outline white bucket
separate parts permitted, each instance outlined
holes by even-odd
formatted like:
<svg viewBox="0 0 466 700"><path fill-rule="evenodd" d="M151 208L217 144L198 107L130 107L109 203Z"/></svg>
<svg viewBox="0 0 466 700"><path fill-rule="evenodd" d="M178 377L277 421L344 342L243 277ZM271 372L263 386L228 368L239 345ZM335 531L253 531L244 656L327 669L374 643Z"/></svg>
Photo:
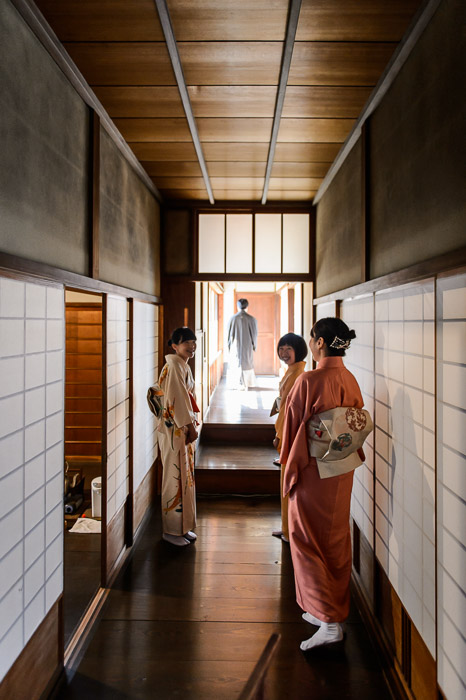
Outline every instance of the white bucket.
<svg viewBox="0 0 466 700"><path fill-rule="evenodd" d="M101 517L101 502L102 498L101 494L102 490L101 476L94 478L91 482L91 499L92 517Z"/></svg>

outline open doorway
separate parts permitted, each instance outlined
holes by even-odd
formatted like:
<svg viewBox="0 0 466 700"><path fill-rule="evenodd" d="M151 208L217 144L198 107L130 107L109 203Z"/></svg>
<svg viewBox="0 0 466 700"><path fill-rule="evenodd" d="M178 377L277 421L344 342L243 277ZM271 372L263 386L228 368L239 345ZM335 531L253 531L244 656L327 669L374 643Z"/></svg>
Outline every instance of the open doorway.
<svg viewBox="0 0 466 700"><path fill-rule="evenodd" d="M102 549L101 518L102 469L103 393L103 332L102 295L66 290L65 295L66 338L65 367L65 489L64 584L64 626L65 648L71 640L83 616L101 584L101 553Z"/></svg>

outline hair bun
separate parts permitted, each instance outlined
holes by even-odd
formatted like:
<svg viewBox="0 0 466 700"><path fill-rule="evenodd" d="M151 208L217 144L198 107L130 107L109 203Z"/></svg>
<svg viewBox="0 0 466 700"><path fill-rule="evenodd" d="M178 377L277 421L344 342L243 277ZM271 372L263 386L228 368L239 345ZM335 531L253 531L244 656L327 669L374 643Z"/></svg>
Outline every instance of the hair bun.
<svg viewBox="0 0 466 700"><path fill-rule="evenodd" d="M349 332L348 338L352 340L356 338L356 333L352 328Z"/></svg>

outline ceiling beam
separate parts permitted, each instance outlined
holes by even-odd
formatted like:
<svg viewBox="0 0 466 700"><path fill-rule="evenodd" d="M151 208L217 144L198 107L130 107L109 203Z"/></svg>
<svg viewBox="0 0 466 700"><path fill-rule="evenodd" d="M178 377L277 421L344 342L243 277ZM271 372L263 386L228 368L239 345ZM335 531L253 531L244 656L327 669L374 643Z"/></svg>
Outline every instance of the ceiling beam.
<svg viewBox="0 0 466 700"><path fill-rule="evenodd" d="M165 0L154 0L159 16L166 43L182 102L201 170L208 195L211 204L215 204L211 185L195 119L186 85L177 45L167 5Z"/></svg>
<svg viewBox="0 0 466 700"><path fill-rule="evenodd" d="M293 51L297 27L301 5L301 0L290 0L286 32L281 65L279 82L275 107L274 117L268 155L263 193L261 203L265 204L266 202L278 135L286 90Z"/></svg>

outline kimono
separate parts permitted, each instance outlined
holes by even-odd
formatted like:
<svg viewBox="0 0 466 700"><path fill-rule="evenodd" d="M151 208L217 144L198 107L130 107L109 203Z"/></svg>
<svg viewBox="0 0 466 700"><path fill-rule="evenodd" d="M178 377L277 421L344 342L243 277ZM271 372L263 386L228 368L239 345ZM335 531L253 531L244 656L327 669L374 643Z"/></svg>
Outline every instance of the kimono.
<svg viewBox="0 0 466 700"><path fill-rule="evenodd" d="M278 417L275 424L275 430L279 443L277 447L278 452L280 453L283 424L284 424L286 399L296 380L304 371L305 365L305 361L300 361L289 366L279 385L279 389L280 405ZM283 482L285 467L284 463L281 466L281 481L280 485L281 493L281 507L282 533L289 540L288 525L288 495L283 496Z"/></svg>
<svg viewBox="0 0 466 700"><path fill-rule="evenodd" d="M158 388L162 394L158 396L162 405L162 411L158 426L158 441L163 468L161 500L162 504L162 521L164 533L178 536L193 530L196 524L196 512L194 466L194 443L186 444L182 427L191 423L196 424L194 389L194 382L189 365L177 354L165 356L166 362L159 377Z"/></svg>
<svg viewBox="0 0 466 700"><path fill-rule="evenodd" d="M228 334L228 349L233 349L233 353L234 359L233 364L237 374L239 383L245 386L254 386L255 382L253 353L256 349L257 339L257 320L243 309L234 315L230 320Z"/></svg>
<svg viewBox="0 0 466 700"><path fill-rule="evenodd" d="M340 406L362 408L363 402L359 387L353 375L345 368L341 357L325 357L320 361L316 370L306 372L297 379L287 401L280 459L286 466L283 482L283 495L289 494L288 518L291 550L294 568L297 602L300 607L324 622L343 622L349 614L350 597L349 588L352 563L349 521L353 471L329 478L320 479L316 458L310 456L308 444L309 420L317 414Z"/></svg>

